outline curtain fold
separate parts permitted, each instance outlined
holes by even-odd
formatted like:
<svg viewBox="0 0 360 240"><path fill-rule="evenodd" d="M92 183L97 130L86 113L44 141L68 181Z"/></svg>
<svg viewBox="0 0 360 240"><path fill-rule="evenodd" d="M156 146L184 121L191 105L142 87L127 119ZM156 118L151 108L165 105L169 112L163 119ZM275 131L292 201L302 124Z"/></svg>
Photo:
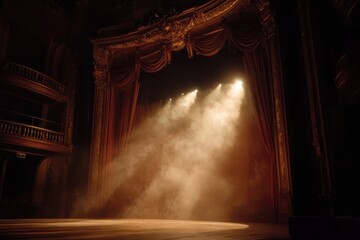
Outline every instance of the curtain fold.
<svg viewBox="0 0 360 240"><path fill-rule="evenodd" d="M209 33L201 34L193 34L193 36L191 42L192 49L195 53L206 56L212 56L218 53L223 47L226 41L226 30L223 28L219 28L208 32Z"/></svg>
<svg viewBox="0 0 360 240"><path fill-rule="evenodd" d="M110 82L111 86L116 88L118 90L123 90L129 88L130 85L139 78L140 70L140 65L138 61L137 62L137 57L135 53L134 54L128 55L123 55L117 56L110 68L109 72L110 74Z"/></svg>
<svg viewBox="0 0 360 240"><path fill-rule="evenodd" d="M228 40L238 48L244 52L250 52L255 50L261 42L263 38L262 37L262 32L263 28L260 22L258 10L254 7L248 7L243 9L239 12L227 20L227 34Z"/></svg>
<svg viewBox="0 0 360 240"><path fill-rule="evenodd" d="M117 119L116 124L114 128L114 138L118 140L115 143L116 151L113 152L116 154L122 153L125 151L130 134L131 129L133 124L135 114L136 106L139 90L139 82L134 80L134 83L125 91L120 92L118 91L115 96L117 117L115 118Z"/></svg>
<svg viewBox="0 0 360 240"><path fill-rule="evenodd" d="M245 52L243 57L246 74L247 75L251 93L250 95L253 101L262 139L270 164L270 177L269 186L272 204L272 214L276 219L277 205L275 198L275 186L276 166L275 155L276 147L275 138L276 134L275 121L275 115L273 91L273 82L271 68L271 59L269 58L268 51L260 46L252 52Z"/></svg>
<svg viewBox="0 0 360 240"><path fill-rule="evenodd" d="M112 180L113 173L113 161L117 158L121 158L125 152L133 123L136 109L136 105L139 91L139 81L132 81L128 88L121 90L113 86L108 88L106 92L106 102L105 111L108 115L104 119L104 132L101 145L101 178L102 193L98 193L101 197L105 197L104 201L108 201L109 206L101 211L104 211L98 214L104 214L107 216L111 216L111 204L116 204L116 196L113 196L112 193L114 188ZM111 195L112 195L111 199L106 199Z"/></svg>
<svg viewBox="0 0 360 240"><path fill-rule="evenodd" d="M149 73L158 72L168 64L169 56L169 54L167 48L163 47L162 49L158 50L146 55L142 56L139 58L141 69Z"/></svg>
<svg viewBox="0 0 360 240"><path fill-rule="evenodd" d="M246 75L248 76L248 80L251 92L251 96L253 100L261 133L262 137L267 153L271 156L274 154L275 144L273 137L275 133L274 113L273 92L271 73L269 67L269 63L266 52L262 47L258 47L257 49L251 52L245 52L243 57Z"/></svg>

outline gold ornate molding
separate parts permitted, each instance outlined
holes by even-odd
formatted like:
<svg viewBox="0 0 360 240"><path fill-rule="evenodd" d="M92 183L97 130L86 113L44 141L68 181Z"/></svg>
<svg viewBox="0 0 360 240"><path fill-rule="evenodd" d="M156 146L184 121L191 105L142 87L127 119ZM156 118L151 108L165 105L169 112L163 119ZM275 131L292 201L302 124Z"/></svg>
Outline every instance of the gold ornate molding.
<svg viewBox="0 0 360 240"><path fill-rule="evenodd" d="M94 58L94 64L95 70L102 69L107 69L108 63L110 59L111 53L111 52L108 48L104 47L102 47L94 46L94 50L93 54Z"/></svg>
<svg viewBox="0 0 360 240"><path fill-rule="evenodd" d="M181 14L162 21L153 25L129 34L115 38L106 38L94 40L94 43L99 46L106 46L110 52L116 52L122 49L137 47L150 43L161 41L167 42L171 47L171 51L178 51L185 47L188 33L195 28L199 27L203 24L217 19L230 13L235 9L242 6L251 4L250 0L214 0L206 4L197 8L186 11ZM101 49L97 55L103 55Z"/></svg>
<svg viewBox="0 0 360 240"><path fill-rule="evenodd" d="M106 70L94 70L94 75L96 88L99 89L106 89L108 85L108 71Z"/></svg>
<svg viewBox="0 0 360 240"><path fill-rule="evenodd" d="M276 155L277 177L278 186L277 197L278 213L277 220L281 222L286 222L291 212L291 181L290 164L288 143L287 136L286 117L283 90L283 86L281 74L281 68L278 50L276 44L276 39L273 38L268 41L269 49L273 82L274 105L275 111L275 120L276 134L275 138L276 146Z"/></svg>
<svg viewBox="0 0 360 240"><path fill-rule="evenodd" d="M276 146L277 182L278 180L277 202L278 220L282 222L286 221L291 211L291 194L292 190L291 183L290 160L287 135L286 114L283 92L283 84L278 42L276 32L276 24L270 9L270 5L268 0L256 0L256 6L259 10L260 14L260 21L263 26L264 38L263 44L265 45L268 52L271 70L271 75L273 83L274 104L275 114L275 119L276 134L275 138Z"/></svg>

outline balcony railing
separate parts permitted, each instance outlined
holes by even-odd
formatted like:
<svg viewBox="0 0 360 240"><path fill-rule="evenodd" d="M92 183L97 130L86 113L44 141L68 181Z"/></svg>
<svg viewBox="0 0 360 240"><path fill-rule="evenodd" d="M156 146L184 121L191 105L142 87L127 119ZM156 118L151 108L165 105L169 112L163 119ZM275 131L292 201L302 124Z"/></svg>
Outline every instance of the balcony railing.
<svg viewBox="0 0 360 240"><path fill-rule="evenodd" d="M28 125L9 121L1 120L0 121L0 134L3 134L16 137L21 137L35 139L33 140L38 140L50 143L60 144L64 144L65 142L65 135L66 134L53 131L38 127Z"/></svg>
<svg viewBox="0 0 360 240"><path fill-rule="evenodd" d="M61 132L62 128L62 124L59 122L52 121L47 119L34 116L18 112L0 108L0 118L7 121L20 123L23 124L47 129L51 131L60 132Z"/></svg>
<svg viewBox="0 0 360 240"><path fill-rule="evenodd" d="M19 64L9 62L5 62L0 65L2 71L8 73L16 75L35 82L45 86L62 94L63 95L65 95L67 90L65 86L48 76L44 74L32 69Z"/></svg>

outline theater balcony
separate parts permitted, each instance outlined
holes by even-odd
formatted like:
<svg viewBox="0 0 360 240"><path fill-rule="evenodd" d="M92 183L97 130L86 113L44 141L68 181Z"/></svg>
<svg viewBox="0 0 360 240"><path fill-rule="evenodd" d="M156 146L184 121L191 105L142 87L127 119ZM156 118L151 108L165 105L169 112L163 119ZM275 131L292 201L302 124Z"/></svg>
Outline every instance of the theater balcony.
<svg viewBox="0 0 360 240"><path fill-rule="evenodd" d="M0 141L2 144L9 145L5 148L12 148L11 145L20 146L24 150L27 148L34 148L30 151L35 151L39 153L43 151L48 152L67 153L70 149L65 145L64 138L65 134L60 132L52 131L48 129L34 126L0 119Z"/></svg>
<svg viewBox="0 0 360 240"><path fill-rule="evenodd" d="M0 142L2 150L13 152L22 152L45 156L49 156L53 154L65 154L70 152L69 141L65 136L66 128L66 117L68 101L67 88L65 85L42 73L25 66L19 64L8 62L1 64L0 79L1 88L0 101Z"/></svg>
<svg viewBox="0 0 360 240"><path fill-rule="evenodd" d="M3 82L7 84L12 85L26 89L48 97L59 102L64 102L68 100L66 95L67 89L64 85L60 83L48 76L44 74L25 66L18 64L10 62L6 62L0 65L0 72Z"/></svg>

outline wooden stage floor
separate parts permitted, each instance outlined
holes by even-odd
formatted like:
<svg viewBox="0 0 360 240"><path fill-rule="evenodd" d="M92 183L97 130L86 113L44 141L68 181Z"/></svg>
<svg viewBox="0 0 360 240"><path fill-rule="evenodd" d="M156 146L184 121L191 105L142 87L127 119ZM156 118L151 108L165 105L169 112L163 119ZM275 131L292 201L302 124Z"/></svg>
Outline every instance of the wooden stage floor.
<svg viewBox="0 0 360 240"><path fill-rule="evenodd" d="M233 240L237 239L242 240L285 240L289 238L287 225L258 223L228 223L214 222L192 221L170 220L127 219L114 220L96 219L4 219L0 221L0 240L11 239L58 239L75 240L84 239L101 240L105 239L128 240L221 240Z"/></svg>

